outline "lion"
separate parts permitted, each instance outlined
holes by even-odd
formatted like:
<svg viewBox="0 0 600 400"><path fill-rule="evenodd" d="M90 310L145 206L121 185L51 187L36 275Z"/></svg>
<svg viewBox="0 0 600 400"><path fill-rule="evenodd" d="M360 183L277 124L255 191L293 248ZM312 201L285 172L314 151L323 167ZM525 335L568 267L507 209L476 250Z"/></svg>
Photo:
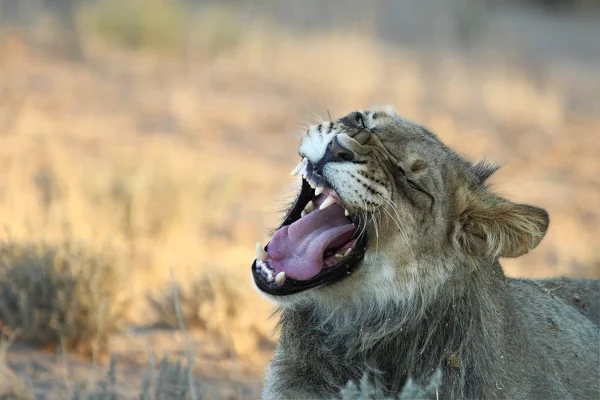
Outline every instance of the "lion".
<svg viewBox="0 0 600 400"><path fill-rule="evenodd" d="M562 278L538 281L506 278L498 259L502 257L518 257L537 247L549 227L549 215L540 207L512 202L493 193L485 182L499 167L486 162L470 163L440 141L437 136L424 127L399 116L391 106L353 112L337 120L311 126L302 137L299 148L300 163L291 174L302 176L299 194L265 248L258 243L252 270L254 283L260 292L278 304L280 339L272 361L267 369L263 399L312 399L335 398L348 381L358 382L366 376L379 398L395 397L409 379L424 386L439 369L443 372L437 398L576 399L599 399L600 391L598 305L600 301L599 280Z"/></svg>

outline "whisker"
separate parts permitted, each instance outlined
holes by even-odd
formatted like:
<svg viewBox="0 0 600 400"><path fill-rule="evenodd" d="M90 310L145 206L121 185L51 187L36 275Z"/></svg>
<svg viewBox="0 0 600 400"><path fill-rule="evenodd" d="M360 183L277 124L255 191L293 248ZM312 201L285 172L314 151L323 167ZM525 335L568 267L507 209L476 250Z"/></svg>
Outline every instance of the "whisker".
<svg viewBox="0 0 600 400"><path fill-rule="evenodd" d="M398 213L394 202L390 199L380 195L377 195L390 206L396 215L397 219L393 217L386 207L382 207L396 225L403 236L408 247L412 254L415 255L414 251L411 246L407 235L404 228L399 214Z"/></svg>
<svg viewBox="0 0 600 400"><path fill-rule="evenodd" d="M362 214L362 218L363 224L362 229L362 233L363 235L366 231L368 222L368 214L366 210L366 204L363 199L362 201L364 206L361 210Z"/></svg>
<svg viewBox="0 0 600 400"><path fill-rule="evenodd" d="M372 217L371 220L373 221L376 237L376 253L374 254L378 255L378 248L379 236L379 232L377 220L376 215L376 211L372 213Z"/></svg>

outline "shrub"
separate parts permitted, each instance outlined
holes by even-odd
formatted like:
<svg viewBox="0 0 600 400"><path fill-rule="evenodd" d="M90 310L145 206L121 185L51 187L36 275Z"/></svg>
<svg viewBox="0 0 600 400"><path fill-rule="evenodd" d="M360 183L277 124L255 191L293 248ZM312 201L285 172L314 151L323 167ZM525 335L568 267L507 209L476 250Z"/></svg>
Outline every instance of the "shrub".
<svg viewBox="0 0 600 400"><path fill-rule="evenodd" d="M226 329L238 315L240 302L238 293L223 279L205 277L186 286L182 286L175 282L157 296L147 296L152 308L161 322L173 328L181 328L180 323L186 327L198 329L221 336L226 333Z"/></svg>
<svg viewBox="0 0 600 400"><path fill-rule="evenodd" d="M123 280L119 268L104 255L92 254L69 244L57 247L42 243L0 243L0 323L15 333L19 340L37 345L48 346L61 344L67 349L74 349L88 353L105 349L108 337L123 327L129 306L129 301L123 289Z"/></svg>

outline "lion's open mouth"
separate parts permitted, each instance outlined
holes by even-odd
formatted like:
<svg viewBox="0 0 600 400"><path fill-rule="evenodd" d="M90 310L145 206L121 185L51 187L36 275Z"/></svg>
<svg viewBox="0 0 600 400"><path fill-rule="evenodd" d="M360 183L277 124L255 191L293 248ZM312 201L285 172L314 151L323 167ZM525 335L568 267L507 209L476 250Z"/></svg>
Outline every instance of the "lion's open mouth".
<svg viewBox="0 0 600 400"><path fill-rule="evenodd" d="M337 194L320 175L313 173L310 163L303 161L298 172L303 174L302 187L300 193L281 226L274 234L265 249L258 245L256 259L252 266L254 281L260 290L273 295L286 295L295 293L314 287L333 283L350 274L363 258L366 246L366 237L363 229L359 229L361 219L357 216L352 217L343 207Z"/></svg>

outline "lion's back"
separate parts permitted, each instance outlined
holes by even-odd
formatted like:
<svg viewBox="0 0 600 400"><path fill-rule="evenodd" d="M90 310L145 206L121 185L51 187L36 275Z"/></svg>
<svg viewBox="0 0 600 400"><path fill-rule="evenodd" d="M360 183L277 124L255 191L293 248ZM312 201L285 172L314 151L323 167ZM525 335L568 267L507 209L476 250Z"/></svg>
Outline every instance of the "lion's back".
<svg viewBox="0 0 600 400"><path fill-rule="evenodd" d="M527 387L527 393L514 393L517 398L574 398L578 399L593 398L600 398L600 386L598 380L600 376L600 330L597 324L575 307L559 296L547 291L544 286L537 281L517 279L508 279L508 289L510 293L512 311L510 320L506 322L507 353L506 370L508 387ZM579 282L586 288L595 287L593 282ZM517 380L521 385L516 385L509 380ZM571 281L571 291L577 287Z"/></svg>
<svg viewBox="0 0 600 400"><path fill-rule="evenodd" d="M540 288L545 293L559 298L576 309L582 314L592 321L597 325L600 325L600 280L594 279L563 277L557 277L553 278L541 279L534 281Z"/></svg>

